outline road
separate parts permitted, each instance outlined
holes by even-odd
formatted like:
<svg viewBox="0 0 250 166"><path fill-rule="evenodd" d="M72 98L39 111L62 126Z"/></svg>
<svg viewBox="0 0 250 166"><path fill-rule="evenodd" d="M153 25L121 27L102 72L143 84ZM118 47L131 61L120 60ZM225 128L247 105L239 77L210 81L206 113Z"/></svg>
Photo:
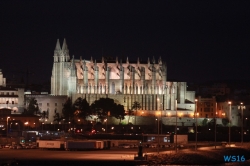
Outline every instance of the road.
<svg viewBox="0 0 250 166"><path fill-rule="evenodd" d="M105 165L114 162L110 165L139 165L135 164L134 157L138 153L138 149L127 149L115 148L108 150L79 151L50 150L34 149L11 149L5 148L0 150L0 166L4 162L10 161L14 159L21 161L26 164L18 164L21 165L26 165L24 166L33 165L59 165L58 162L60 163L60 166L67 165L75 165L73 166L80 165ZM157 148L144 148L143 151L144 154L157 154ZM160 153L175 153L175 150L170 148L160 148ZM203 147L197 148L200 150L209 150L214 148L214 146L209 147ZM192 151L195 149L191 148L192 149L180 149L177 151ZM216 148L222 148L221 146Z"/></svg>
<svg viewBox="0 0 250 166"><path fill-rule="evenodd" d="M137 154L137 149L120 149L106 150L84 151L64 151L52 150L30 149L9 149L0 149L0 166L4 162L11 163L14 159L18 161L19 165L26 165L24 166L33 165L61 165L59 166L68 165L108 165L120 165L118 166L125 165L137 165L135 161L133 156ZM151 151L152 153L157 149L147 149L147 151ZM23 163L24 164L20 164L20 162Z"/></svg>
<svg viewBox="0 0 250 166"><path fill-rule="evenodd" d="M134 156L138 154L138 148L130 149L115 148L113 149L107 150L103 150L81 151L75 151L53 150L31 149L13 149L3 148L5 149L0 149L0 159L29 159L27 158L34 159L54 159L75 160L97 160L95 159L102 160L134 160ZM146 154L154 154L158 153L158 152L157 148L143 148L143 153ZM171 153L175 151L173 148L159 148L159 152L162 153ZM213 149L214 147L212 146L210 147L203 147L197 148L200 150L204 150ZM195 149L180 149L178 150L185 151L192 151ZM217 146L217 148L222 148L218 146Z"/></svg>

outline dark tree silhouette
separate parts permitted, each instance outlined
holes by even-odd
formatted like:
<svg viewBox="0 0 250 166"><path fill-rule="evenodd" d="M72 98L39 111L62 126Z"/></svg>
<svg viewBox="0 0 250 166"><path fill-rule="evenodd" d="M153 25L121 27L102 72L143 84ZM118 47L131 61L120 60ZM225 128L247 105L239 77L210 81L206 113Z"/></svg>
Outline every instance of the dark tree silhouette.
<svg viewBox="0 0 250 166"><path fill-rule="evenodd" d="M125 117L124 118L125 114L124 106L119 104L117 105L116 103L113 109L112 108L110 114L116 118L120 120L119 124L121 123L121 119L122 121Z"/></svg>
<svg viewBox="0 0 250 166"><path fill-rule="evenodd" d="M59 122L64 118L62 117L61 117L59 113L55 112L54 118L54 122L55 120L59 125Z"/></svg>
<svg viewBox="0 0 250 166"><path fill-rule="evenodd" d="M69 121L73 120L74 116L74 111L71 98L68 98L64 104L62 110L63 117L66 121L71 122Z"/></svg>
<svg viewBox="0 0 250 166"><path fill-rule="evenodd" d="M83 99L79 97L74 103L73 105L74 113L75 117L84 119L84 121L87 117L91 117L92 113L90 107L90 106L86 99Z"/></svg>
<svg viewBox="0 0 250 166"><path fill-rule="evenodd" d="M132 109L136 110L135 117L135 126L136 124L136 120L137 110L141 108L141 106L139 102L135 101L132 106Z"/></svg>
<svg viewBox="0 0 250 166"><path fill-rule="evenodd" d="M109 98L100 98L100 99L95 101L91 104L91 108L93 111L93 113L97 115L99 120L100 119L103 120L103 119L107 118L108 114L108 112L112 112L111 111L115 106L114 100Z"/></svg>
<svg viewBox="0 0 250 166"><path fill-rule="evenodd" d="M39 109L37 101L35 98L29 98L28 100L27 98L28 106L27 108L24 112L24 114L32 115L37 114L39 113Z"/></svg>
<svg viewBox="0 0 250 166"><path fill-rule="evenodd" d="M107 118L109 112L110 112L110 116L113 116L120 120L124 119L125 113L124 107L122 105L118 104L115 103L113 99L107 98L99 98L101 99L97 100L93 103L92 103L91 107L93 111L98 117L99 119L104 120L102 119Z"/></svg>

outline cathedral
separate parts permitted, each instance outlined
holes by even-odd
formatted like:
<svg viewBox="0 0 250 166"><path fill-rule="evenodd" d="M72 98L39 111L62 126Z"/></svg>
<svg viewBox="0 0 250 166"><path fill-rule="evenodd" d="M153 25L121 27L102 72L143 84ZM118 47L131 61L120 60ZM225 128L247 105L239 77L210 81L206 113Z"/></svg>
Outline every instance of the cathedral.
<svg viewBox="0 0 250 166"><path fill-rule="evenodd" d="M98 61L91 57L88 60L81 56L78 60L74 56L70 56L68 47L65 38L61 47L60 42L58 38L54 52L54 58L51 80L51 95L57 96L64 95L70 96L73 102L79 97L86 98L90 104L99 99L99 98L108 97L114 99L116 103L124 105L125 110L131 109L132 106L135 101L139 102L141 106L140 115L155 115L155 111L162 111L162 116L166 116L177 110L181 113L193 117L195 101L195 91L187 91L187 87L186 82L171 82L167 81L167 67L166 63L162 61L161 57L155 59L154 57L150 58L145 62L143 62L138 58L136 62L130 62L128 57L124 60L116 58L112 60L103 57L101 61ZM138 114L134 116L139 116Z"/></svg>

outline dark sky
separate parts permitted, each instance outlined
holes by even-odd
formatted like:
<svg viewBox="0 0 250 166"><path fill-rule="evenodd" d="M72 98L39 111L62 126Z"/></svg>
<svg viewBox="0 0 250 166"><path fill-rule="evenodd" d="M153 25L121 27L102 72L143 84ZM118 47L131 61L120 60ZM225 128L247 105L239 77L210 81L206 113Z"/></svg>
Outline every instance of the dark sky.
<svg viewBox="0 0 250 166"><path fill-rule="evenodd" d="M250 53L249 47L250 43L250 6L248 1L159 1L130 1L126 0L120 1L62 1L0 1L0 67L7 78L15 77L19 77L24 74L28 68L33 74L30 78L32 82L36 83L50 81L51 73L53 62L53 56L56 40L59 38L62 45L63 38L66 38L70 54L78 58L81 56L85 59L90 59L91 55L94 59L100 59L102 55L107 56L129 57L130 60L135 60L139 57L145 60L149 57L153 56L157 59L160 55L167 64L168 70L167 76L169 80L176 80L189 82L194 81L220 80L227 79L250 79L249 73L250 71L249 59Z"/></svg>

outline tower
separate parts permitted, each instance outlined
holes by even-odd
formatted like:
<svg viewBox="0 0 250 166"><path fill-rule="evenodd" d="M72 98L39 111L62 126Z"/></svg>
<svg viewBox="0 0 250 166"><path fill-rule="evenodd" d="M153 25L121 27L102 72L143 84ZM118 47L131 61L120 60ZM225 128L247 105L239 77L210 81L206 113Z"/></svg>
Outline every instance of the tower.
<svg viewBox="0 0 250 166"><path fill-rule="evenodd" d="M51 94L54 95L68 95L68 78L70 75L70 69L69 71L70 64L70 60L69 51L67 46L66 39L64 39L63 44L61 49L59 39L57 39L56 48L55 46L54 55L54 61L52 70L51 83Z"/></svg>

